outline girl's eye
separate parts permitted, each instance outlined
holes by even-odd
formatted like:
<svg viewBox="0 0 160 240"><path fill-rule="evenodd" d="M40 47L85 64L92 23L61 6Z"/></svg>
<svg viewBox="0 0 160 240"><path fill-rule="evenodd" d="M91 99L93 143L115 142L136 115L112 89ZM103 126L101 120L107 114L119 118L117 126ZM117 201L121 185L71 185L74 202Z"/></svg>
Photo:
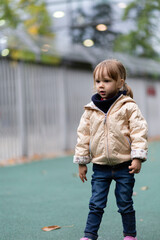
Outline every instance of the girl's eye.
<svg viewBox="0 0 160 240"><path fill-rule="evenodd" d="M98 80L96 80L96 83L100 83L100 81Z"/></svg>
<svg viewBox="0 0 160 240"><path fill-rule="evenodd" d="M110 81L106 79L105 81L104 79L104 82L108 82Z"/></svg>

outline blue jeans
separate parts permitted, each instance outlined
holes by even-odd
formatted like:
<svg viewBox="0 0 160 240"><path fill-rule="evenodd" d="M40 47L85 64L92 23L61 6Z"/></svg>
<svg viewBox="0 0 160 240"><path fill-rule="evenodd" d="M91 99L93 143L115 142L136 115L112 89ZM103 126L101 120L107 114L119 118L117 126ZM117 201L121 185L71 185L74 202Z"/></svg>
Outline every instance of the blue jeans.
<svg viewBox="0 0 160 240"><path fill-rule="evenodd" d="M123 229L124 236L131 236L135 237L136 235L135 212L133 208L133 203L132 196L134 184L135 183L134 174L130 174L128 167L130 165L131 161L126 163L113 166L93 164L93 169L92 182L91 180L92 186L92 196L90 200L89 207L90 211L89 212L85 230L85 237L92 238L90 239L95 240L99 237L97 233L99 228L107 201L108 194L111 182L114 180L116 181L115 193L118 210L122 217Z"/></svg>

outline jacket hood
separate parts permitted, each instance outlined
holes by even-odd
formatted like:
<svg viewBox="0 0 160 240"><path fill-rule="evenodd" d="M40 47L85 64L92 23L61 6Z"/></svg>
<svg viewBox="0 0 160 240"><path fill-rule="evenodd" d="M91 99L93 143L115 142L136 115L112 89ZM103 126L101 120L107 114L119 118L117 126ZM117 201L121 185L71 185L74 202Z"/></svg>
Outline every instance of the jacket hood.
<svg viewBox="0 0 160 240"><path fill-rule="evenodd" d="M108 112L113 108L114 105L114 112L122 107L122 105L126 104L127 103L136 103L131 97L123 95L122 93L117 100L112 104ZM91 102L84 106L85 109L98 110L100 110L93 102L92 100Z"/></svg>

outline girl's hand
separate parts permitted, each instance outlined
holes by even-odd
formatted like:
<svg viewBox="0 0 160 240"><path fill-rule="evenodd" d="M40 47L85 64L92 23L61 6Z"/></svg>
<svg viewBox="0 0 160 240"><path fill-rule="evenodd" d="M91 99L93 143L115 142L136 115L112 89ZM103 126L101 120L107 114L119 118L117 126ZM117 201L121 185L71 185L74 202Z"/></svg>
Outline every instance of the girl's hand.
<svg viewBox="0 0 160 240"><path fill-rule="evenodd" d="M132 170L128 173L132 174L135 173L139 173L141 169L141 160L137 159L133 159L131 165L130 167L129 165L129 169Z"/></svg>
<svg viewBox="0 0 160 240"><path fill-rule="evenodd" d="M82 181L83 182L88 181L87 180L86 174L87 172L87 166L85 165L79 164L79 176ZM84 181L84 180L85 180L86 181Z"/></svg>

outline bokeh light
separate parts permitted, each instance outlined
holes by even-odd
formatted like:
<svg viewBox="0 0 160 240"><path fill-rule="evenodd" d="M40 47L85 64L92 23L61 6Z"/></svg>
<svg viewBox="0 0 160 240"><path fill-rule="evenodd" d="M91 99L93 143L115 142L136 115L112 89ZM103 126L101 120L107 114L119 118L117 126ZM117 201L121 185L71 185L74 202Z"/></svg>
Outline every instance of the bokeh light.
<svg viewBox="0 0 160 240"><path fill-rule="evenodd" d="M91 39L87 39L83 41L83 45L86 47L92 47L94 45L94 41Z"/></svg>
<svg viewBox="0 0 160 240"><path fill-rule="evenodd" d="M5 20L1 19L0 22L0 26L3 26L5 24Z"/></svg>
<svg viewBox="0 0 160 240"><path fill-rule="evenodd" d="M119 8L126 8L127 6L127 4L123 2L121 2L117 4Z"/></svg>
<svg viewBox="0 0 160 240"><path fill-rule="evenodd" d="M4 57L8 55L9 55L9 49L4 49L1 51L1 55Z"/></svg>
<svg viewBox="0 0 160 240"><path fill-rule="evenodd" d="M57 11L53 13L53 17L56 18L61 18L65 16L65 13L62 11Z"/></svg>
<svg viewBox="0 0 160 240"><path fill-rule="evenodd" d="M100 31L106 31L107 30L107 26L104 24L98 24L96 27L97 30Z"/></svg>

